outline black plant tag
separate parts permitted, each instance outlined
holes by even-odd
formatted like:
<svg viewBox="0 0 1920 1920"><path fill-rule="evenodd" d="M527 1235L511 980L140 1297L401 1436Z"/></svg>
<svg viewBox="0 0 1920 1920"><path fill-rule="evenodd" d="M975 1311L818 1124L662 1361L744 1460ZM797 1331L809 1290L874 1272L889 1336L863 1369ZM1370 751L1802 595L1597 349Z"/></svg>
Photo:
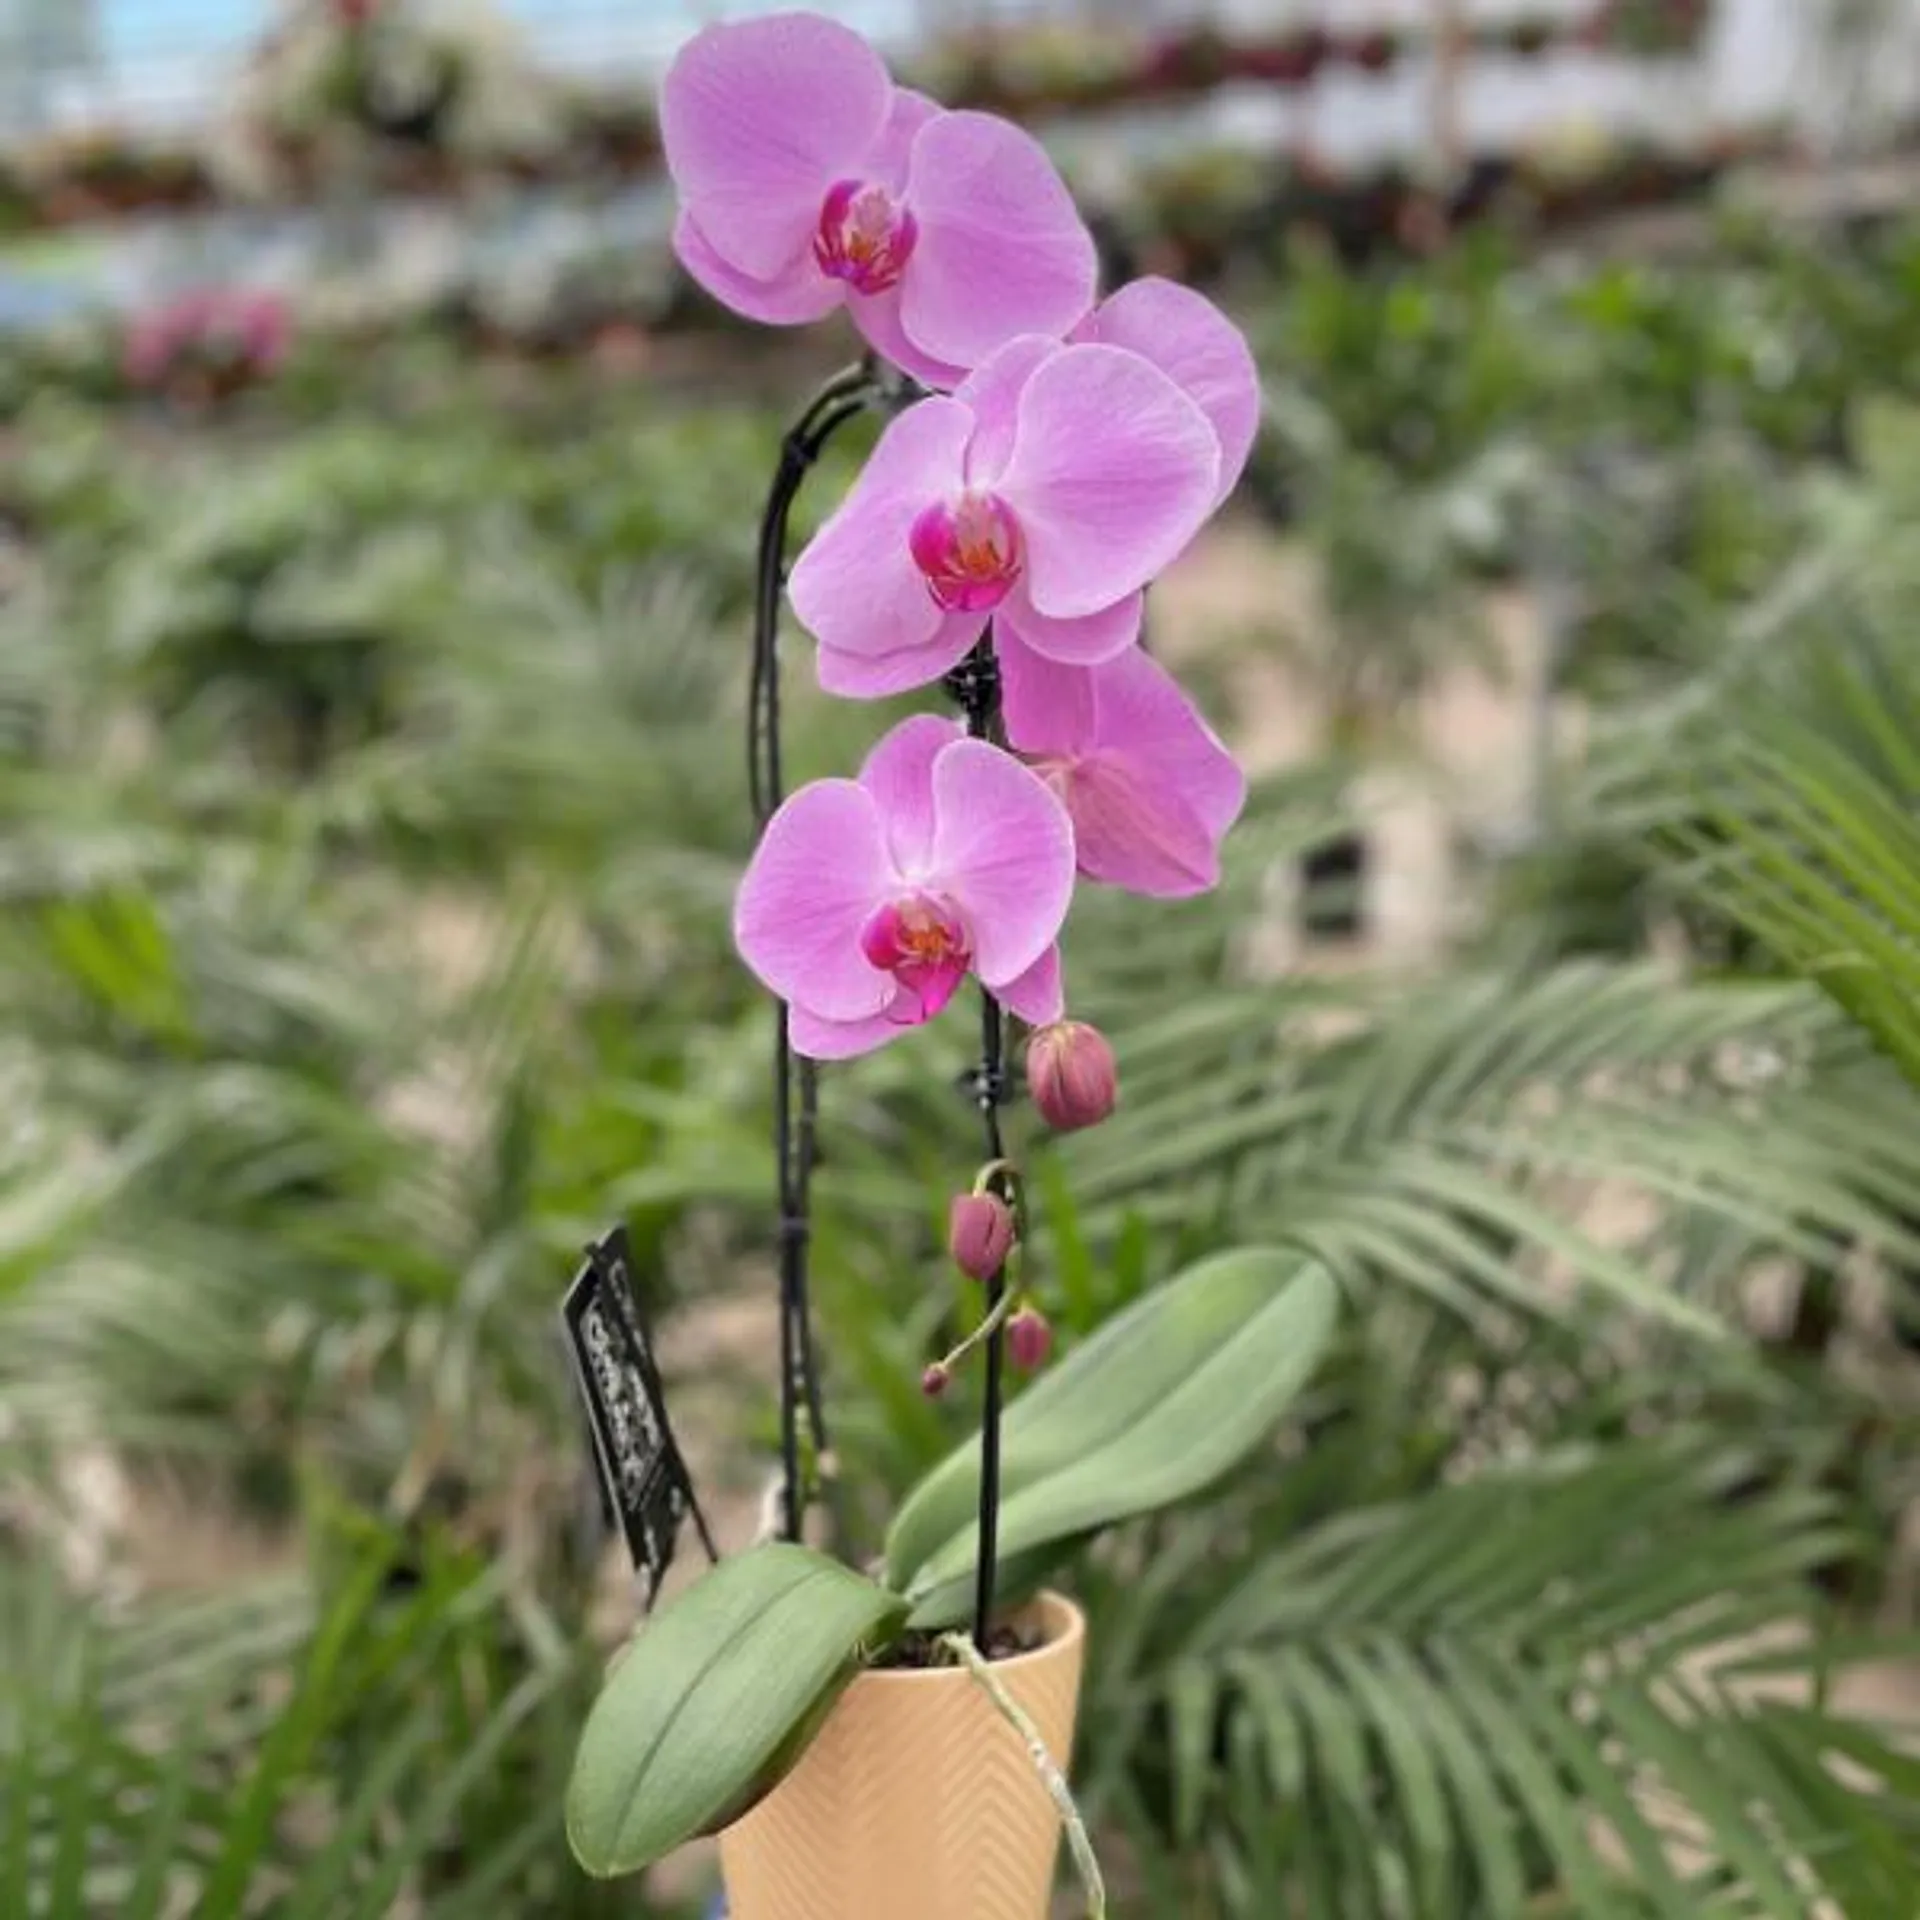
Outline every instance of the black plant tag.
<svg viewBox="0 0 1920 1920"><path fill-rule="evenodd" d="M622 1530L650 1609L673 1558L682 1525L691 1516L710 1559L719 1557L668 1420L659 1372L633 1289L630 1250L624 1228L617 1227L588 1249L587 1259L568 1288L562 1310L568 1346L609 1505Z"/></svg>

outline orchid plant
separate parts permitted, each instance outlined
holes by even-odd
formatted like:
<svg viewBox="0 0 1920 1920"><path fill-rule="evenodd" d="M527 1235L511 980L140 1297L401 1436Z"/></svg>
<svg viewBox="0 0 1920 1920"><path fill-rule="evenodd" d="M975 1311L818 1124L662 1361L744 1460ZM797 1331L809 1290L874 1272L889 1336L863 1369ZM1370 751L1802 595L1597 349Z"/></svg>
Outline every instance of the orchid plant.
<svg viewBox="0 0 1920 1920"><path fill-rule="evenodd" d="M1240 331L1198 293L1150 278L1098 300L1094 243L1044 149L1018 126L897 87L876 52L844 25L793 12L704 30L665 77L659 121L679 204L674 246L692 278L736 313L773 325L809 324L844 308L870 352L808 405L786 440L762 525L750 732L752 788L762 832L737 894L733 929L740 957L777 1001L774 1090L781 1229L782 1454L775 1541L724 1562L668 1607L618 1667L583 1736L568 1819L577 1854L593 1872L624 1872L741 1811L791 1763L841 1687L910 1631L932 1636L984 1674L997 1610L1031 1592L1065 1550L1114 1522L1185 1497L1255 1447L1308 1372L1332 1322L1333 1282L1301 1255L1260 1249L1215 1258L1155 1290L1005 1407L1006 1364L1037 1370L1052 1342L1034 1292L1019 1170L1005 1138L1010 1021L1027 1028L1025 1087L1056 1131L1098 1124L1118 1098L1114 1048L1069 1006L1059 941L1080 881L1170 900L1212 888L1246 785L1233 757L1142 639L1146 591L1232 493L1254 441L1261 396ZM835 1470L815 1360L806 1266L821 1066L905 1041L948 1008L970 976L979 994L981 1169L951 1205L950 1255L983 1288L977 1326L922 1381L940 1394L974 1355L983 1360L982 1431L923 1482L894 1521L878 1579L856 1574L801 1544L808 1506ZM862 700L939 686L959 712L915 714L879 739L856 774L783 791L778 640L783 584L827 693ZM804 476L833 432L870 407L890 416L861 475L785 575L788 515ZM777 1652L756 1630L778 1616Z"/></svg>

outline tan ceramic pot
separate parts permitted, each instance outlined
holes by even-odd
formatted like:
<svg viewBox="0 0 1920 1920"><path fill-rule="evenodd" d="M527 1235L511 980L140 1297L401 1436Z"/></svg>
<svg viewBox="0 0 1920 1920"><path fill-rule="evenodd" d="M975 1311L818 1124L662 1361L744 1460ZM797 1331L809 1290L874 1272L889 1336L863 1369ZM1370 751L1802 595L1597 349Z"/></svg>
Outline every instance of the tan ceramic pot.
<svg viewBox="0 0 1920 1920"><path fill-rule="evenodd" d="M770 1796L720 1837L730 1920L1046 1920L1060 1835L1059 1815L1021 1738L965 1669L863 1673L841 1698L799 1764ZM1045 1640L1037 1651L994 1664L993 1674L1027 1713L1063 1773L1070 1757L1085 1646L1085 1620L1079 1609L1058 1595L1044 1594L1031 1607Z"/></svg>

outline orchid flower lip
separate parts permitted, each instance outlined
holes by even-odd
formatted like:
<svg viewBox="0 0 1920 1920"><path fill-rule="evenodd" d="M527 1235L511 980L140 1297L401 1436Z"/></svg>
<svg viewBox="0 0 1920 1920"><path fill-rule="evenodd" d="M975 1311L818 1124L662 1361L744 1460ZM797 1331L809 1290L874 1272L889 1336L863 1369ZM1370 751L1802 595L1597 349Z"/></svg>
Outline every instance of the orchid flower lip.
<svg viewBox="0 0 1920 1920"><path fill-rule="evenodd" d="M826 193L813 243L814 260L824 275L844 282L855 292L870 297L898 286L918 241L918 226L912 213L881 185L855 179L841 179Z"/></svg>
<svg viewBox="0 0 1920 1920"><path fill-rule="evenodd" d="M912 521L908 547L935 603L946 613L989 613L1004 601L1025 566L1021 526L1004 500L990 491L968 489L953 499L930 504Z"/></svg>
<svg viewBox="0 0 1920 1920"><path fill-rule="evenodd" d="M870 916L860 935L861 951L871 966L891 975L903 992L891 1016L904 1024L918 1024L936 1015L950 1000L973 962L973 944L959 909L941 895L916 888L887 901Z"/></svg>

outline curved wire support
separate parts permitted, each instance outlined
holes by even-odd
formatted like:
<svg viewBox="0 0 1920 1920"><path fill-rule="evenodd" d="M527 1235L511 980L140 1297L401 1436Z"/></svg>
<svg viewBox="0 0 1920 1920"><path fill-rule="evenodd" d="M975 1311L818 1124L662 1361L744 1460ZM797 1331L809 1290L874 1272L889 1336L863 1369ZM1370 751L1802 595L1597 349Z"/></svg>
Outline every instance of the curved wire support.
<svg viewBox="0 0 1920 1920"><path fill-rule="evenodd" d="M781 1392L782 1530L789 1540L801 1538L804 1497L800 1462L799 1419L804 1406L816 1467L824 1475L831 1471L832 1454L815 1356L809 1295L810 1197L816 1154L817 1076L813 1062L797 1059L790 1045L787 1007L782 1002L776 1013L773 1077L779 1220L779 1286L781 1321ZM869 360L845 370L821 387L786 435L760 522L747 734L748 779L756 827L763 829L785 797L778 646L789 520L802 484L832 436L846 423L889 395L883 376Z"/></svg>

